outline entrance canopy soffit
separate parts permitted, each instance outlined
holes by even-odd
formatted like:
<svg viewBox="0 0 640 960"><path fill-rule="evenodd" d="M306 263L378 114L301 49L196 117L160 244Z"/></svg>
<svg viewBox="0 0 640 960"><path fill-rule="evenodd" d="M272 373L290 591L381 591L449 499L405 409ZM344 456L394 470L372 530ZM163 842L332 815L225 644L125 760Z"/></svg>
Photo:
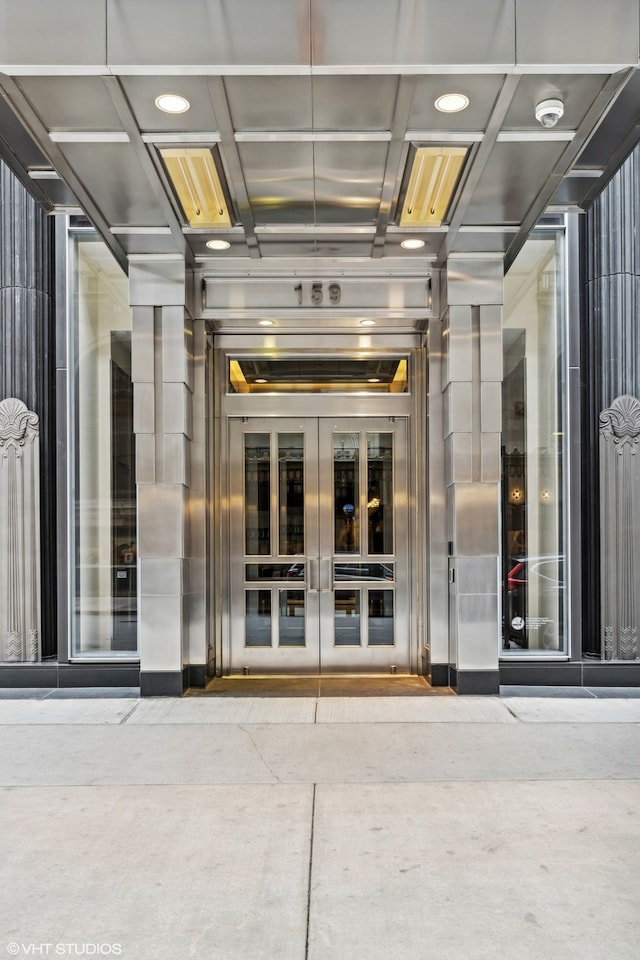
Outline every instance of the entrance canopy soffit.
<svg viewBox="0 0 640 960"><path fill-rule="evenodd" d="M504 255L508 265L541 215L586 209L640 137L640 0L423 0L91 0L0 0L0 153L49 212L86 212L123 266L131 256L180 254L191 264L223 273L263 259L262 268L298 258L348 264L416 260L415 267L442 264L451 256ZM231 226L191 227L172 187L161 152L169 147L205 147L215 154L228 201ZM417 148L433 146L466 148L465 159L441 225L409 227L399 222L412 158ZM543 127L535 117L536 104L549 99L561 101L564 110L555 127ZM454 114L437 111L435 98L450 91L466 95L469 107ZM162 93L181 94L191 107L179 115L160 112L154 101ZM423 248L409 252L399 245L409 237L424 240ZM230 248L214 252L205 245L213 239L227 240Z"/></svg>

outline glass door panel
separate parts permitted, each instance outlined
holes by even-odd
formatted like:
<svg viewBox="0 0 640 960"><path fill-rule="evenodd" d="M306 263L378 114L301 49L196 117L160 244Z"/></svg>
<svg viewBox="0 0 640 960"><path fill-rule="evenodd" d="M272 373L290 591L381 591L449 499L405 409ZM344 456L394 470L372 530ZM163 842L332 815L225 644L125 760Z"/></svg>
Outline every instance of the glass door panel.
<svg viewBox="0 0 640 960"><path fill-rule="evenodd" d="M321 419L319 429L319 540L321 557L332 556L331 564L321 563L320 602L320 658L323 672L410 672L410 607L407 442L407 422L404 418L386 419L362 417L349 420Z"/></svg>
<svg viewBox="0 0 640 960"><path fill-rule="evenodd" d="M407 464L407 420L359 418L348 420L305 418L230 420L230 537L229 590L231 601L227 620L226 667L229 672L273 673L410 672L410 608Z"/></svg>

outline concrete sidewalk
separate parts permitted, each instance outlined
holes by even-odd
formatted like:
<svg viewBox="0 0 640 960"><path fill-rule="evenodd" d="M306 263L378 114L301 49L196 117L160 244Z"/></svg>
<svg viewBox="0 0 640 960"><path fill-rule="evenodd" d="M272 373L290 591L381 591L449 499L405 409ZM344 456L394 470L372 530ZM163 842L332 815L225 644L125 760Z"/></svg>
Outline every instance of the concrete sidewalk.
<svg viewBox="0 0 640 960"><path fill-rule="evenodd" d="M196 698L146 700L130 697L0 700L0 956L120 956L130 960L273 960L481 960L561 958L637 960L640 938L640 702L639 698L455 697Z"/></svg>

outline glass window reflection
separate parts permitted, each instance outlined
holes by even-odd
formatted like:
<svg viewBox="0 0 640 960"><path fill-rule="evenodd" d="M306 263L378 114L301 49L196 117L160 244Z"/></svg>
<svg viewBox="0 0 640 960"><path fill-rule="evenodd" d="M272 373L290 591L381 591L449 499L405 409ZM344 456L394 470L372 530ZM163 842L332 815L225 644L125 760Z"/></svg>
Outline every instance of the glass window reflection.
<svg viewBox="0 0 640 960"><path fill-rule="evenodd" d="M245 551L247 555L270 555L270 502L271 494L270 471L270 437L268 433L246 433L244 440L244 481L245 503Z"/></svg>
<svg viewBox="0 0 640 960"><path fill-rule="evenodd" d="M358 553L360 549L359 474L360 441L358 433L335 433L333 440L334 486L334 516L335 554Z"/></svg>
<svg viewBox="0 0 640 960"><path fill-rule="evenodd" d="M534 234L525 245L505 279L503 334L504 375L503 380L502 574L503 592L503 649L514 653L532 651L564 652L566 645L565 615L564 484L565 418L564 351L563 235L556 231Z"/></svg>
<svg viewBox="0 0 640 960"><path fill-rule="evenodd" d="M137 504L135 474L135 440L133 426L133 388L131 376L131 318L127 279L104 244L91 235L70 239L70 258L73 265L74 305L71 334L73 376L70 382L72 424L70 443L73 476L71 514L71 555L74 568L71 583L72 656L137 657Z"/></svg>

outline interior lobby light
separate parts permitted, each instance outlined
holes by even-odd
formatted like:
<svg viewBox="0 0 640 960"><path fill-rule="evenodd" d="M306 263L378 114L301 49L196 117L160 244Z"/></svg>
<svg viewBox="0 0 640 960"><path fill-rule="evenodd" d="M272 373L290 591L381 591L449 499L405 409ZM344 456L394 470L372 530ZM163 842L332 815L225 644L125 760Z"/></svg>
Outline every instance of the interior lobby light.
<svg viewBox="0 0 640 960"><path fill-rule="evenodd" d="M221 239L211 239L213 240L207 241L206 246L210 249L219 251L229 249L231 245L229 241Z"/></svg>
<svg viewBox="0 0 640 960"><path fill-rule="evenodd" d="M190 110L190 102L184 97L178 94L167 93L159 95L155 100L156 107L164 112L175 114L180 114Z"/></svg>
<svg viewBox="0 0 640 960"><path fill-rule="evenodd" d="M162 148L160 152L170 178L184 212L187 221L191 227L231 227L231 222L223 189L212 151L208 148L181 148Z"/></svg>
<svg viewBox="0 0 640 960"><path fill-rule="evenodd" d="M467 152L467 147L420 147L415 150L411 172L400 219L400 227L421 226L437 227L442 224L456 186Z"/></svg>
<svg viewBox="0 0 640 960"><path fill-rule="evenodd" d="M417 238L409 238L402 241L401 242L400 246L405 249L418 249L423 248L425 244L424 240Z"/></svg>
<svg viewBox="0 0 640 960"><path fill-rule="evenodd" d="M465 94L452 92L441 95L435 100L434 105L439 111L451 113L463 111L469 104L469 99Z"/></svg>

